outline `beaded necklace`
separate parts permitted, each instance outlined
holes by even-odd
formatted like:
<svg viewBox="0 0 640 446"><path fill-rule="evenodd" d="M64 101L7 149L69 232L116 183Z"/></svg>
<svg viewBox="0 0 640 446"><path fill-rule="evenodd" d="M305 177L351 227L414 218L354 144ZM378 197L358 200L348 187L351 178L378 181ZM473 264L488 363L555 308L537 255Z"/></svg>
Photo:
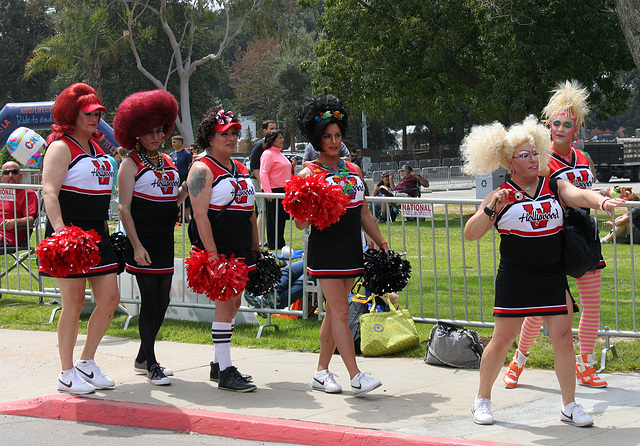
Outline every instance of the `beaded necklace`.
<svg viewBox="0 0 640 446"><path fill-rule="evenodd" d="M140 158L144 165L152 170L157 173L162 174L164 173L164 166L165 168L164 157L160 158L160 161L158 166L156 166L152 163L151 162L147 156L140 152L138 154ZM157 156L150 159L156 159L159 155L159 151Z"/></svg>
<svg viewBox="0 0 640 446"><path fill-rule="evenodd" d="M344 160L340 160L338 164L338 172L331 169L328 164L321 164L321 167L327 171L333 176L334 180L337 184L343 183L342 187L343 189L342 193L347 195L351 193L353 189L353 185L351 181L347 177L348 169Z"/></svg>
<svg viewBox="0 0 640 446"><path fill-rule="evenodd" d="M161 154L160 151L156 151L155 155L153 155L149 156L145 155L148 160L153 160L159 158Z"/></svg>

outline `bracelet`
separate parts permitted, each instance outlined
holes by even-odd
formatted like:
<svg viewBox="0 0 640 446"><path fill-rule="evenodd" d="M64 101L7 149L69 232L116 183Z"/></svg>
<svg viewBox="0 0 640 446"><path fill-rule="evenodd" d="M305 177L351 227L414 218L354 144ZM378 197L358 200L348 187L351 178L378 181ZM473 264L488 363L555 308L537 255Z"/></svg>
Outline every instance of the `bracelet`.
<svg viewBox="0 0 640 446"><path fill-rule="evenodd" d="M491 221L493 221L497 212L495 209L491 209L487 204L484 209L484 213L488 216Z"/></svg>
<svg viewBox="0 0 640 446"><path fill-rule="evenodd" d="M386 245L388 246L388 244L386 241L380 244L381 249L384 245Z"/></svg>
<svg viewBox="0 0 640 446"><path fill-rule="evenodd" d="M610 198L608 197L603 197L599 199L598 207L603 211L605 211L604 206L606 202L610 200Z"/></svg>
<svg viewBox="0 0 640 446"><path fill-rule="evenodd" d="M188 193L188 189L187 182L186 180L184 181L183 182L180 187L186 192Z"/></svg>

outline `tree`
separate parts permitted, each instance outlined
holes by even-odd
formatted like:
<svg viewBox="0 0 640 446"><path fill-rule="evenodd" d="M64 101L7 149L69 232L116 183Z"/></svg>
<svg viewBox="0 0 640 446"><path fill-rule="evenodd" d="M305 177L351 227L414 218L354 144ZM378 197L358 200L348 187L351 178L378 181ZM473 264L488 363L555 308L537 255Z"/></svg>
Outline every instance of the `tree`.
<svg viewBox="0 0 640 446"><path fill-rule="evenodd" d="M309 8L298 7L293 0L271 0L269 7L265 6L259 13L250 20L247 34L254 37L243 49L237 51L236 59L233 63L234 71L231 75L231 86L234 90L237 105L244 115L250 114L258 121L268 118L275 119L285 131L295 132L297 128L296 118L298 107L304 97L312 93L310 76L303 68L304 64L314 60L313 50L321 33L317 23L321 13L321 7Z"/></svg>
<svg viewBox="0 0 640 446"><path fill-rule="evenodd" d="M23 76L25 64L29 59L35 44L53 33L53 29L50 15L46 13L47 5L46 1L4 0L0 3L0 34L2 38L2 50L0 54L0 62L4 81L0 83L0 100L3 104L9 102L40 101L49 99L49 83L54 73L44 73L34 76L27 80Z"/></svg>
<svg viewBox="0 0 640 446"><path fill-rule="evenodd" d="M551 89L557 81L575 78L591 88L591 105L605 114L617 110L627 99L628 91L616 81L616 72L629 69L631 62L616 16L610 8L611 0L403 0L326 0L322 24L328 37L317 46L318 61L314 66L314 85L321 90L346 93L351 107L364 109L368 116L383 119L390 113L407 116L408 120L424 123L426 118L437 126L468 119L470 123L498 119L508 124L532 113L539 115Z"/></svg>
<svg viewBox="0 0 640 446"><path fill-rule="evenodd" d="M65 85L78 79L87 79L87 83L93 87L100 93L102 76L101 69L106 60L115 56L116 52L116 40L109 27L108 14L105 7L100 0L87 2L82 0L70 2L57 2L57 11L52 14L56 25L57 33L46 38L35 46L32 57L26 65L24 73L26 79L30 79L33 75L49 70L57 70L66 73Z"/></svg>
<svg viewBox="0 0 640 446"><path fill-rule="evenodd" d="M187 144L194 142L191 117L190 80L197 69L207 63L220 59L222 53L232 40L240 33L247 18L261 7L262 0L196 0L188 2L161 0L115 0L123 5L125 11L126 35L138 69L157 88L167 89L174 74L178 77L177 96L180 106L180 113L175 123ZM161 66L150 66L145 63L145 55L139 49L141 43L156 31L153 27L142 27L139 19L146 14L153 15L165 35L171 50L169 59ZM196 54L194 50L202 37L201 33L212 38L214 26L221 26L223 31L216 44L209 43L204 54Z"/></svg>
<svg viewBox="0 0 640 446"><path fill-rule="evenodd" d="M273 74L277 66L276 60L279 56L279 51L277 47L278 41L271 39L266 39L252 42L244 52L239 52L233 65L234 71L230 77L230 85L235 94L238 110L245 115L251 115L260 120L268 118L278 120L277 111L277 105L280 93L279 89L280 85Z"/></svg>
<svg viewBox="0 0 640 446"><path fill-rule="evenodd" d="M640 3L636 0L615 0L615 9L620 20L620 23L636 66L640 72Z"/></svg>

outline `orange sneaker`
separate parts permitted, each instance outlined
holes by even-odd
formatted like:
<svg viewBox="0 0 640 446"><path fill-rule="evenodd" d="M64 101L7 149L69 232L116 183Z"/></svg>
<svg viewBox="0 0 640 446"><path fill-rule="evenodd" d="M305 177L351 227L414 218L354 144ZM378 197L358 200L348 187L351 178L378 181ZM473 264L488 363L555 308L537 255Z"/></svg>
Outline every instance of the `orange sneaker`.
<svg viewBox="0 0 640 446"><path fill-rule="evenodd" d="M579 385L587 386L597 388L602 388L607 387L608 383L599 376L593 366L595 363L595 352L587 355L576 355L576 375Z"/></svg>
<svg viewBox="0 0 640 446"><path fill-rule="evenodd" d="M507 372L503 375L503 382L507 388L514 388L517 386L519 377L523 370L527 360L529 356L524 354L518 350L516 350L513 360L509 364Z"/></svg>

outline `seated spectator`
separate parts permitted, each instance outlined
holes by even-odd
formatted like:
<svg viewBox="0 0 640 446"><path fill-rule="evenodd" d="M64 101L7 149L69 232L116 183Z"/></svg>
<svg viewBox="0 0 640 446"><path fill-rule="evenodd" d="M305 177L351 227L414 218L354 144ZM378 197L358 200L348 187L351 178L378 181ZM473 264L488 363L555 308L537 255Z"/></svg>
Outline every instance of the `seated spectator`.
<svg viewBox="0 0 640 446"><path fill-rule="evenodd" d="M277 309L283 309L293 304L297 301L302 298L304 289L304 260L299 260L287 264L282 270L282 274L279 285L276 290L278 297L277 302ZM291 273L291 298L289 304L289 276ZM310 275L309 280L315 281Z"/></svg>
<svg viewBox="0 0 640 446"><path fill-rule="evenodd" d="M13 247L22 245L26 239L28 233L27 228L32 226L38 213L38 201L36 192L31 189L7 189L1 194L0 199L2 206L2 214L0 224L0 247L9 246ZM22 179L22 174L20 171L20 166L15 161L8 161L2 167L2 183L11 184L20 184Z"/></svg>
<svg viewBox="0 0 640 446"><path fill-rule="evenodd" d="M401 169L402 179L393 189L396 193L396 196L401 196L418 197L419 186L429 187L429 181L417 173L413 171L412 167L408 165L403 165ZM389 181L393 180L392 174Z"/></svg>
<svg viewBox="0 0 640 446"><path fill-rule="evenodd" d="M633 231L633 240L634 244L640 244L640 208L634 207L636 208L631 208L629 212L615 219L615 239L617 243L624 244L630 244L631 240L631 231ZM609 243L613 243L614 237L614 230L612 229L606 236L600 239L601 243L605 244ZM604 222L605 227L613 228L613 223L609 220ZM629 200L638 201L638 195L633 193ZM633 216L633 226L631 226L631 220L630 216Z"/></svg>
<svg viewBox="0 0 640 446"><path fill-rule="evenodd" d="M615 185L617 186L602 189L598 191L601 195L612 198L623 198L629 200L637 200L637 195L633 192L632 187Z"/></svg>
<svg viewBox="0 0 640 446"><path fill-rule="evenodd" d="M391 221L395 221L399 211L396 205L391 203L374 202L374 216L381 222L387 222L387 209L389 209ZM394 196L391 185L390 178L391 173L387 173L382 176L381 181L375 186L372 195L382 197L392 197Z"/></svg>

